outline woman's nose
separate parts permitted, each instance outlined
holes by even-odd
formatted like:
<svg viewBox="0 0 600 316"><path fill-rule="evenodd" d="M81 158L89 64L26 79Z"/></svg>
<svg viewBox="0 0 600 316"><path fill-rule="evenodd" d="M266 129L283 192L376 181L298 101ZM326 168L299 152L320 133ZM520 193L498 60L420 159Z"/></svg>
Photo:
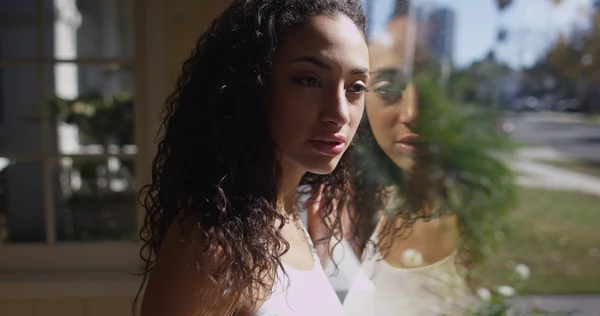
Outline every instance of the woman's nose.
<svg viewBox="0 0 600 316"><path fill-rule="evenodd" d="M329 125L335 125L336 127L340 127L350 122L349 106L349 102L346 97L346 93L345 88L341 87L333 91L326 96L323 109L321 112L321 120L325 123Z"/></svg>
<svg viewBox="0 0 600 316"><path fill-rule="evenodd" d="M397 117L399 122L406 125L416 126L419 113L419 109L417 97L416 89L413 84L409 84L405 90L402 96L397 105L398 113Z"/></svg>

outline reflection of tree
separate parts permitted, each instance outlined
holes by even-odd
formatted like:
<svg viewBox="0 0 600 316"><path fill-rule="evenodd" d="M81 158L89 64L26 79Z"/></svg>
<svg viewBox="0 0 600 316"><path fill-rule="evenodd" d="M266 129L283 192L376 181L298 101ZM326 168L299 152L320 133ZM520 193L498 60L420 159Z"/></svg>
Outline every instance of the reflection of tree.
<svg viewBox="0 0 600 316"><path fill-rule="evenodd" d="M135 225L135 199L130 192L120 192L122 193L100 194L96 195L76 194L71 197L68 201L68 206L72 211L72 233L65 238L72 240L113 240L126 239L133 236Z"/></svg>
<svg viewBox="0 0 600 316"><path fill-rule="evenodd" d="M545 87L544 82L550 78L556 82L556 88L552 87L552 91L543 92L558 92L561 98L577 98L581 100L582 112L600 112L600 106L600 69L600 12L592 16L591 25L588 29L575 29L570 36L561 36L548 50L535 66L528 69L527 73L532 82L537 82L536 86Z"/></svg>
<svg viewBox="0 0 600 316"><path fill-rule="evenodd" d="M514 0L494 0L498 9L499 10L501 14L505 13L507 8L512 4L513 4ZM497 41L501 42L505 40L507 35L507 32L501 28L500 27L498 34ZM560 4L564 1L562 0L548 0L555 6L561 5Z"/></svg>
<svg viewBox="0 0 600 316"><path fill-rule="evenodd" d="M496 43L494 44L498 45L504 42L506 39L508 35L507 31L500 25L497 28ZM513 3L513 0L495 0L496 4L501 15L505 13L507 8ZM494 52L497 49L493 49Z"/></svg>
<svg viewBox="0 0 600 316"><path fill-rule="evenodd" d="M507 89L506 85L509 80L511 80L511 75L514 74L513 70L507 65L498 61L498 59L491 52L487 57L482 60L473 62L473 63L466 71L477 83L477 94L476 99L480 104L498 106L507 102Z"/></svg>
<svg viewBox="0 0 600 316"><path fill-rule="evenodd" d="M512 4L513 0L497 0L495 1L497 6L500 11L504 11L506 8Z"/></svg>
<svg viewBox="0 0 600 316"><path fill-rule="evenodd" d="M119 145L133 144L133 98L131 93L121 93L110 96L104 96L95 92L80 97L74 100L68 100L56 98L52 101L55 116L57 120L70 124L76 125L85 143L92 143L106 145L112 140L116 140Z"/></svg>
<svg viewBox="0 0 600 316"><path fill-rule="evenodd" d="M449 88L448 91L448 95L451 99L460 100L470 104L476 104L477 102L479 83L477 79L467 70L456 70L452 72L452 73L448 81Z"/></svg>
<svg viewBox="0 0 600 316"><path fill-rule="evenodd" d="M443 188L431 188L439 191L430 193L442 202L441 209L445 209L449 212L458 212L464 245L477 263L483 261L496 243L497 233L503 229L504 214L512 207L515 200L515 185L512 172L503 159L511 154L515 144L495 128L499 113L486 109L477 108L458 102L452 101L444 96L444 91L435 85L435 74L420 73L417 77L420 107L419 125L422 137L432 144L433 159L436 172L434 178L439 180Z"/></svg>
<svg viewBox="0 0 600 316"><path fill-rule="evenodd" d="M494 253L498 245L505 241L505 236L510 233L506 216L515 206L518 189L513 172L509 164L516 147L512 140L495 128L499 113L489 109L476 108L447 98L445 90L453 87L441 87L437 82L437 74L433 72L428 73L422 72L415 75L415 81L418 91L420 111L418 121L420 136L430 144L431 160L426 162L430 166L427 175L419 175L429 182L426 192L422 192L427 199L438 202L439 207L434 217L446 214L456 214L459 221L460 239L460 251L468 256L474 265L467 265L473 286L477 286L478 270ZM491 291L480 288L476 292L484 302L472 301L463 306L461 300L447 292L439 292L440 297L447 298L451 304L438 315L506 316L511 315L531 315L560 316L574 315L568 312L551 312L536 308L530 311L518 312L510 298L515 295L518 288L529 276L529 268L523 265L516 265L515 274L507 277L508 285L499 286ZM438 290L457 288L452 279L442 277L438 282L449 282L446 287L440 284L433 283L433 290ZM399 184L400 193L405 192L403 196L409 203L411 198L410 191ZM487 297L483 297L480 290L487 291ZM408 211L408 207L400 210Z"/></svg>
<svg viewBox="0 0 600 316"><path fill-rule="evenodd" d="M101 159L61 158L60 166L61 196L65 198L65 207L70 219L66 230L58 238L70 240L79 240L120 239L129 237L135 226L135 196L133 184L133 165L113 156ZM103 96L99 93L89 93L74 100L56 98L51 101L53 118L56 123L65 123L77 126L82 144L99 144L105 148L104 153L112 153L106 149L113 145L120 146L134 144L133 133L133 96L129 93L121 93L109 96Z"/></svg>
<svg viewBox="0 0 600 316"><path fill-rule="evenodd" d="M66 158L61 158L60 180L61 184L61 195L65 198L66 206L71 222L63 238L71 240L100 239L119 239L127 237L135 226L135 192L133 184L133 162L124 162L116 157L98 160L87 158Z"/></svg>

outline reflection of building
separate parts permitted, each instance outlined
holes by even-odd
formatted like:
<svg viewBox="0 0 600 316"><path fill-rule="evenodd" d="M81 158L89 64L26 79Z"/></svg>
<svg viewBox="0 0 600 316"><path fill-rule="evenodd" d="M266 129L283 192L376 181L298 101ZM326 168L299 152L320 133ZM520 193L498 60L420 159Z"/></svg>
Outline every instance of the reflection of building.
<svg viewBox="0 0 600 316"><path fill-rule="evenodd" d="M522 74L513 72L507 65L499 62L495 57L494 53L490 52L486 57L478 61L474 61L468 69L465 69L468 75L476 80L476 90L475 101L485 105L493 106L506 105L516 96L519 91L523 81Z"/></svg>
<svg viewBox="0 0 600 316"><path fill-rule="evenodd" d="M425 5L414 8L414 15L417 21L417 42L425 48L438 60L446 62L450 62L453 60L455 23L455 14L453 10L449 8L432 5Z"/></svg>

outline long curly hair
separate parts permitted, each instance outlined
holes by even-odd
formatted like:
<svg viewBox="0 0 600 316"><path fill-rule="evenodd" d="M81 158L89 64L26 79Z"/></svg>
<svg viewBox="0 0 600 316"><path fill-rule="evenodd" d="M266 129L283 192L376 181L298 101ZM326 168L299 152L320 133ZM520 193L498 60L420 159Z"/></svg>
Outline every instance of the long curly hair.
<svg viewBox="0 0 600 316"><path fill-rule="evenodd" d="M398 167L379 145L372 132L370 123L365 114L358 131L355 152L357 162L353 181L354 189L351 204L353 219L359 224L352 227L359 230L353 233L356 242L363 251L367 249L367 243L373 253L365 253L365 255L371 255L378 251L383 258L387 256L393 244L394 239L398 237L408 237L412 227L417 220L429 221L433 218L449 214L441 214L429 211L429 207L432 203L430 191L444 195L444 192L439 192L440 187L434 188L434 182L429 182L430 186L425 190L419 191L409 190L410 182L405 171ZM387 220L379 227L378 236L378 242L374 243L370 238L384 216Z"/></svg>
<svg viewBox="0 0 600 316"><path fill-rule="evenodd" d="M164 111L164 120L159 131L158 151L152 163L152 182L140 191L141 202L146 210L145 220L139 236L144 243L140 254L145 263L144 278L140 292L153 268L167 231L172 224L193 213L198 220L197 227L204 236L204 258L214 258L218 252L220 259L213 271L202 271L212 276L218 276L224 292L247 294L258 288L269 290L271 285L262 277L282 266L279 257L289 249L289 245L283 238L279 229L267 229L277 222L284 223L286 218L277 211L276 205L282 173L276 148L267 123L267 101L270 91L272 58L291 30L317 16L348 16L364 34L366 19L359 0L236 0L210 24L208 28L199 38L190 56L184 63L174 91L167 99ZM327 175L306 174L299 185L308 189L298 194L313 194L322 187L325 204L322 216L329 216L341 210L335 205L343 205L348 194L352 163L352 147L350 147L334 171ZM332 235L339 234L342 228L339 221L325 221ZM341 204L331 202L341 198Z"/></svg>

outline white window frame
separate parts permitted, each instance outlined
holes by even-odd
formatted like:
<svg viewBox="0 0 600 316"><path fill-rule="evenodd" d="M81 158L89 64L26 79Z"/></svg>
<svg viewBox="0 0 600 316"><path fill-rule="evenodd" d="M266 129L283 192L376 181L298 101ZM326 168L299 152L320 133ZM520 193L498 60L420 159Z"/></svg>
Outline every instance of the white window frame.
<svg viewBox="0 0 600 316"><path fill-rule="evenodd" d="M17 243L0 245L0 299L11 298L25 298L117 296L132 297L140 283L140 277L132 277L127 273L138 273L143 266L139 253L141 244L125 241L103 242L56 242L53 204L51 194L47 191L52 190L51 183L44 183L46 188L45 197L46 243L21 244ZM165 61L164 29L165 17L163 0L134 0L134 54L133 59L135 83L134 126L135 138L138 151L134 159L138 171L135 181L137 188L150 181L150 168L156 147L154 141L159 124L159 114L165 99ZM77 59L78 64L97 64L112 60ZM143 220L144 209L138 205L136 212L138 230ZM54 167L50 159L43 159L46 173ZM53 64L57 60L40 60L37 64ZM38 32L42 32L43 24L38 20ZM45 126L47 131L49 122L46 118ZM51 177L45 176L46 182L50 182ZM9 63L18 64L19 60ZM43 2L38 1L38 7Z"/></svg>

